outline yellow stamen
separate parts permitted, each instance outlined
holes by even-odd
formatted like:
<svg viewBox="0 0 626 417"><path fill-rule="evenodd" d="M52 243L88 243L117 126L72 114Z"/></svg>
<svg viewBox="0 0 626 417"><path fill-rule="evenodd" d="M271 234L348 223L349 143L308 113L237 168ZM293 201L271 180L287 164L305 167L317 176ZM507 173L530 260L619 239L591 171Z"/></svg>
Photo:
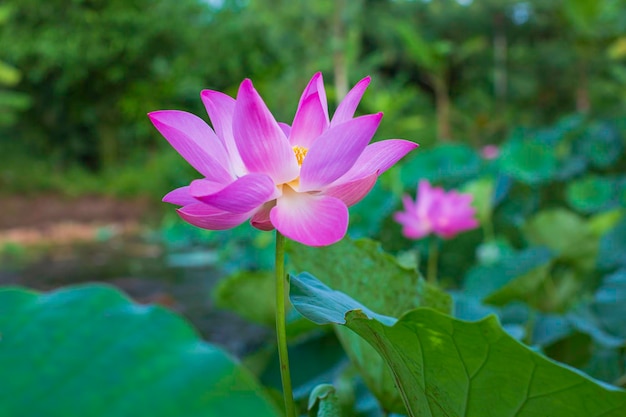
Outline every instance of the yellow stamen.
<svg viewBox="0 0 626 417"><path fill-rule="evenodd" d="M296 157L299 166L301 166L306 155L308 151L308 149L300 146L295 146L292 148Z"/></svg>

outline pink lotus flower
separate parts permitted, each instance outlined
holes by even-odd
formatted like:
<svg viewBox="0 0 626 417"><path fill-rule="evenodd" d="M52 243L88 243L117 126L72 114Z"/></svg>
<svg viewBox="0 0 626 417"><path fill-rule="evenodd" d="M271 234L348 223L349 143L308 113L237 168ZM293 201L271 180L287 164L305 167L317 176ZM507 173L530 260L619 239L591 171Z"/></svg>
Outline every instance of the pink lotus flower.
<svg viewBox="0 0 626 417"><path fill-rule="evenodd" d="M201 96L213 126L213 130L200 118L187 112L171 110L157 111L149 114L152 123L177 151L204 177L167 194L162 200L182 207L177 211L183 219L196 226L212 230L230 229L249 219L253 226L262 230L276 229L289 238L310 246L328 245L338 241L346 234L348 223L348 207L358 202L370 191L379 175L418 145L408 141L396 139L369 144L382 118L382 112L354 118L355 110L370 81L369 77L362 80L352 89L338 107L333 117L329 119L326 96L321 73L316 73L302 94L292 125L277 122L249 79L241 83L236 99L216 91L203 90Z"/></svg>
<svg viewBox="0 0 626 417"><path fill-rule="evenodd" d="M491 160L495 159L499 157L500 151L499 147L496 145L490 144L483 147L482 146L480 153L483 158L487 160Z"/></svg>
<svg viewBox="0 0 626 417"><path fill-rule="evenodd" d="M475 210L471 205L472 195L459 193L453 190L446 193L444 189L431 186L427 180L421 180L418 186L416 203L407 195L403 196L404 211L395 213L393 218L403 226L402 233L407 237L413 239L419 239L432 233L444 238L451 238L461 232L473 229L478 226L478 222L475 218Z"/></svg>

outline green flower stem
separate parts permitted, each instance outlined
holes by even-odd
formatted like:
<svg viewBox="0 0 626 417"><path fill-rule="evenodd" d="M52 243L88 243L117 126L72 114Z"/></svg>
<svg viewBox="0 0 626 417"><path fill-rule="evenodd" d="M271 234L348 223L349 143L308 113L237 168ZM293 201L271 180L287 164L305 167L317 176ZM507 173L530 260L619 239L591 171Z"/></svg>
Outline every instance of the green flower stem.
<svg viewBox="0 0 626 417"><path fill-rule="evenodd" d="M433 284L433 285L437 283L437 274L439 253L438 246L438 240L436 236L431 236L429 245L428 256L427 279L428 283Z"/></svg>
<svg viewBox="0 0 626 417"><path fill-rule="evenodd" d="M286 330L285 281L285 274L284 270L285 258L285 237L276 230L276 263L275 267L276 271L276 328L280 367L286 413L286 417L296 417L296 411L293 396L288 357Z"/></svg>

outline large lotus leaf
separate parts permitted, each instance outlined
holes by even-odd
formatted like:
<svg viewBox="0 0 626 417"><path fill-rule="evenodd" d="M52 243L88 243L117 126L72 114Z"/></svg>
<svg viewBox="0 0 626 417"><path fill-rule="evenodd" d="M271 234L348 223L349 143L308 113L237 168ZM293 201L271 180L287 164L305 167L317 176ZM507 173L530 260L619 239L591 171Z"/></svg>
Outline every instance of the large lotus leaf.
<svg viewBox="0 0 626 417"><path fill-rule="evenodd" d="M230 310L253 322L273 327L275 324L275 278L273 272L263 271L247 271L239 271L219 281L212 294L216 307Z"/></svg>
<svg viewBox="0 0 626 417"><path fill-rule="evenodd" d="M590 270L594 268L598 249L599 237L595 235L587 222L576 214L564 209L548 209L540 212L527 221L523 228L524 235L532 244L549 247L561 258L584 270Z"/></svg>
<svg viewBox="0 0 626 417"><path fill-rule="evenodd" d="M604 324L592 307L593 300L590 302L581 304L575 307L569 312L565 316L572 328L591 337L596 345L608 348L617 348L625 345L626 340L608 332Z"/></svg>
<svg viewBox="0 0 626 417"><path fill-rule="evenodd" d="M223 351L203 341L183 319L160 307L135 305L116 289L98 284L65 288L45 295L16 288L0 290L0 416L90 417L137 416L167 417L190 416L280 416L279 412L265 394L259 383L243 368Z"/></svg>
<svg viewBox="0 0 626 417"><path fill-rule="evenodd" d="M552 179L557 173L558 165L558 161L555 150L553 147L528 139L523 140L511 140L503 147L499 161L502 171L508 174L519 181L530 184L536 184L546 182Z"/></svg>
<svg viewBox="0 0 626 417"><path fill-rule="evenodd" d="M545 282L549 277L551 263L547 262L528 271L514 278L501 288L491 294L484 299L485 303L502 306L512 301L526 301L530 305L534 305L537 293Z"/></svg>
<svg viewBox="0 0 626 417"><path fill-rule="evenodd" d="M624 146L618 130L612 125L606 122L597 122L590 125L575 143L577 153L586 157L594 167L605 168L610 166L617 161L623 151Z"/></svg>
<svg viewBox="0 0 626 417"><path fill-rule="evenodd" d="M303 315L319 323L336 323L344 325L369 342L379 353L392 371L409 416L453 417L494 417L509 416L526 417L549 416L588 417L621 417L626 411L626 391L596 382L578 371L559 364L531 350L508 335L493 316L474 322L458 320L428 308L421 308L408 312L393 324L394 319L373 314L367 308L320 283L308 273L291 278L292 303Z"/></svg>
<svg viewBox="0 0 626 417"><path fill-rule="evenodd" d="M570 268L553 268L553 256L547 252L547 258L524 259L525 256L513 256L498 265L482 269L487 274L481 274L481 268L473 269L468 277L468 282L473 282L475 287L481 281L486 282L490 280L505 284L483 298L483 302L498 306L504 306L513 301L523 302L537 310L548 312L563 311L569 308L574 302L582 284L581 274ZM541 253L544 248L531 248L519 255L525 255L529 252L537 251ZM515 265L515 259L520 259L520 265ZM528 261L534 262L529 265Z"/></svg>
<svg viewBox="0 0 626 417"><path fill-rule="evenodd" d="M602 237L600 241L598 255L598 266L604 269L609 269L626 266L626 218L620 221L616 226Z"/></svg>
<svg viewBox="0 0 626 417"><path fill-rule="evenodd" d="M622 208L616 209L599 213L590 218L589 219L588 225L591 231L595 236L600 237L604 236L608 232L617 226L618 223L624 218L625 212Z"/></svg>
<svg viewBox="0 0 626 417"><path fill-rule="evenodd" d="M462 144L445 144L433 148L429 150L417 152L414 157L405 162L402 167L401 179L405 189L415 189L420 179L426 179L432 182L442 183L448 186L455 186L467 180L476 176L480 172L481 164L481 160L476 151L469 146Z"/></svg>
<svg viewBox="0 0 626 417"><path fill-rule="evenodd" d="M503 304L511 300L528 295L534 290L535 286L530 286L527 291L514 291L519 285L528 280L534 282L537 274L544 276L551 264L554 257L551 251L543 247L533 247L520 252L508 254L499 261L491 265L474 266L466 275L464 282L464 289L467 294L482 298L491 297L500 293L499 298L506 294L515 295L496 304ZM538 284L542 281L540 276Z"/></svg>
<svg viewBox="0 0 626 417"><path fill-rule="evenodd" d="M319 248L312 248L289 241L287 248L290 260L298 271L306 271L315 275L328 284L349 295L363 300L378 311L388 315L399 315L418 306L428 306L448 312L451 308L451 298L445 293L425 283L416 271L402 267L393 256L383 252L378 243L367 239L353 240L346 238L335 245ZM356 335L344 328L337 328L337 334L349 357L362 374L365 382L387 410L398 412L404 412L401 399L394 386L394 379L375 350Z"/></svg>
<svg viewBox="0 0 626 417"><path fill-rule="evenodd" d="M591 306L604 328L612 334L622 338L626 340L626 269L622 269L604 278L603 283L596 293Z"/></svg>
<svg viewBox="0 0 626 417"><path fill-rule="evenodd" d="M452 301L450 296L436 287L426 283L414 269L407 268L399 264L396 258L382 250L379 243L366 238L356 239L345 238L341 241L331 246L315 248L289 241L287 247L288 258L297 271L312 273L322 281L349 295L363 300L375 310L391 316L398 316L409 310L419 306L426 306L446 312L451 311Z"/></svg>
<svg viewBox="0 0 626 417"><path fill-rule="evenodd" d="M573 208L583 213L592 213L608 209L612 206L616 204L614 197L614 192L615 186L614 182L609 179L594 175L590 175L570 183L566 189L566 197L569 205Z"/></svg>
<svg viewBox="0 0 626 417"><path fill-rule="evenodd" d="M272 271L250 271L242 270L221 279L211 293L215 307L231 311L251 322L255 323L274 329L275 325L275 277ZM286 331L289 339L293 339L313 331L317 331L319 328L301 316L297 311L287 308L287 326Z"/></svg>

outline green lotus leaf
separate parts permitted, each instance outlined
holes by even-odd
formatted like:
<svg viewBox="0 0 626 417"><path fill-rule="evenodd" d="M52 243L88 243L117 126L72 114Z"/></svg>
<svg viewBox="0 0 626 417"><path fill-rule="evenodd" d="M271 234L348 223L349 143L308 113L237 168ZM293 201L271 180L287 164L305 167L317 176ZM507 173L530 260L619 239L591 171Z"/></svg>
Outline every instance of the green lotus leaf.
<svg viewBox="0 0 626 417"><path fill-rule="evenodd" d="M527 221L522 230L528 241L534 245L545 246L555 252L559 258L567 261L583 270L591 270L595 266L596 258L598 251L599 237L594 234L588 222L576 214L567 210L558 208L542 210Z"/></svg>
<svg viewBox="0 0 626 417"><path fill-rule="evenodd" d="M233 311L250 321L272 327L275 325L275 278L273 272L263 271L239 271L220 280L213 291L212 295L216 307Z"/></svg>
<svg viewBox="0 0 626 417"><path fill-rule="evenodd" d="M603 269L611 269L621 267L626 267L626 258L624 255L626 252L626 218L620 221L614 228L603 235L600 240L598 254L598 266Z"/></svg>
<svg viewBox="0 0 626 417"><path fill-rule="evenodd" d="M605 178L593 175L590 175L576 181L569 183L566 189L566 197L569 205L573 208L583 213L592 213L608 209L615 204L614 199L614 182Z"/></svg>
<svg viewBox="0 0 626 417"><path fill-rule="evenodd" d="M622 338L626 340L626 268L619 270L604 278L602 285L596 292L591 306L604 328L612 334Z"/></svg>
<svg viewBox="0 0 626 417"><path fill-rule="evenodd" d="M618 130L612 124L605 122L596 122L589 125L585 131L575 143L578 153L586 157L594 167L601 168L607 168L614 164L619 158L623 151L624 146Z"/></svg>
<svg viewBox="0 0 626 417"><path fill-rule="evenodd" d="M503 147L499 161L502 171L508 174L519 181L530 184L537 184L546 182L554 178L557 173L558 167L558 159L554 148L530 139L523 140L512 140L506 143Z"/></svg>
<svg viewBox="0 0 626 417"><path fill-rule="evenodd" d="M487 298L490 302L500 305L505 304L509 301L517 299L526 299L525 296L531 295L536 286L529 284L537 279L540 283L547 270L551 266L554 256L551 251L543 247L533 247L520 252L508 254L498 262L491 265L479 265L469 270L465 277L464 284L464 289L466 293L483 299ZM521 288L526 281L529 285L524 292Z"/></svg>
<svg viewBox="0 0 626 417"><path fill-rule="evenodd" d="M451 298L444 292L426 283L415 270L402 267L393 256L383 252L378 243L368 239L353 240L345 238L336 244L327 247L313 248L291 242L286 246L290 261L298 271L306 271L315 275L325 282L353 297L363 300L374 309L387 315L397 316L418 306L427 306L449 312L451 308ZM337 327L337 335L351 360L359 370L366 384L387 410L403 413L404 407L396 389L393 376L385 366L380 357L369 344L345 328Z"/></svg>
<svg viewBox="0 0 626 417"><path fill-rule="evenodd" d="M588 417L621 417L626 410L626 391L595 381L580 372L551 360L530 349L514 339L503 330L494 315L476 322L462 321L428 308L418 308L403 315L399 320L374 314L358 302L326 286L309 274L301 274L291 278L292 303L303 315L316 322L341 324L350 329L372 345L391 369L409 416L454 417L492 417L509 416L526 417L549 416Z"/></svg>
<svg viewBox="0 0 626 417"><path fill-rule="evenodd" d="M161 307L136 305L112 287L100 285L86 285L66 288L44 294L13 288L0 290L0 416L92 417L118 417L149 415L153 417L204 416L238 416L248 415L274 417L281 415L252 375L222 350L201 340L197 334L184 320Z"/></svg>
<svg viewBox="0 0 626 417"><path fill-rule="evenodd" d="M417 153L411 159L406 161L402 166L401 179L405 189L415 189L420 179L426 179L432 182L442 183L447 186L456 186L467 180L476 176L480 172L481 164L480 158L474 149L464 144L444 144L428 150Z"/></svg>

